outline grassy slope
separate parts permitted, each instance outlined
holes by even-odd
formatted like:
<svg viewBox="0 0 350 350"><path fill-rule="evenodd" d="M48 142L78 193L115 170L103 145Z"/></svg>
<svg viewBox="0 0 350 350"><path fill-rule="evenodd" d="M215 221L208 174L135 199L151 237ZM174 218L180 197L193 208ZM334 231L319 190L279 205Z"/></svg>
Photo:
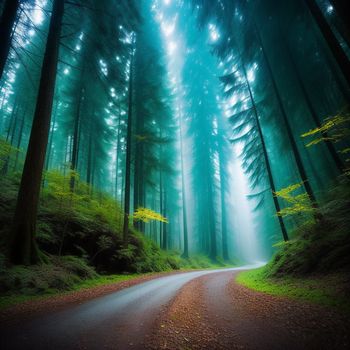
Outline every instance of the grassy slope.
<svg viewBox="0 0 350 350"><path fill-rule="evenodd" d="M280 245L279 250L266 267L255 270L244 272L238 276L237 281L242 284L255 290L275 295L291 297L337 308L350 314L350 280L349 276L350 264L350 187L348 183L337 187L331 191L328 201L319 209L323 219L317 222L308 223L299 228L290 242Z"/></svg>
<svg viewBox="0 0 350 350"><path fill-rule="evenodd" d="M282 278L272 278L266 276L266 268L264 267L259 269L243 272L238 275L237 282L247 287L263 293L279 296L283 296L304 301L315 303L325 306L334 307L346 313L350 313L350 302L349 298L345 296L343 287L347 284L346 276L340 273L323 276L299 277L291 277L287 276ZM334 288L335 285L339 288Z"/></svg>

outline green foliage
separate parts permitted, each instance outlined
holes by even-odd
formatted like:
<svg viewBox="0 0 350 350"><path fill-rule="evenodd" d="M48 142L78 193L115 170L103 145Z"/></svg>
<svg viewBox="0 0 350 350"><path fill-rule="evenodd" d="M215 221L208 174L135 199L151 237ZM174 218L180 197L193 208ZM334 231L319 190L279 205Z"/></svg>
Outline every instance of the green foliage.
<svg viewBox="0 0 350 350"><path fill-rule="evenodd" d="M133 218L136 221L142 221L146 223L148 223L153 220L156 221L167 223L169 223L168 222L167 218L166 218L159 213L156 212L148 208L139 207L134 213Z"/></svg>
<svg viewBox="0 0 350 350"><path fill-rule="evenodd" d="M235 264L233 263L225 263L219 259L218 258L215 262L207 256L198 254L196 255L190 256L190 257L186 259L182 258L179 259L179 264L182 269L198 269L217 268L221 268L231 266Z"/></svg>
<svg viewBox="0 0 350 350"><path fill-rule="evenodd" d="M19 294L26 294L28 295L41 294L56 290L59 291L67 290L77 283L83 280L96 277L97 275L93 268L87 265L87 263L83 260L73 256L66 256L62 257L50 257L48 264L37 265L28 267L20 266L15 266L7 269L2 268L0 272L0 279L1 293L4 294L15 291Z"/></svg>
<svg viewBox="0 0 350 350"><path fill-rule="evenodd" d="M268 294L287 297L302 300L319 304L338 308L343 312L350 313L350 304L349 299L342 295L339 291L346 281L343 275L335 275L323 277L303 278L288 277L278 278L272 278L268 277L268 268L264 267L257 269L240 273L237 278L237 282L251 289ZM338 291L333 287L336 285L338 286Z"/></svg>
<svg viewBox="0 0 350 350"><path fill-rule="evenodd" d="M147 238L136 232L131 233L128 247L120 249L115 257L119 266L129 266L129 271L138 273L149 272L155 272L171 270L180 268L168 254L160 249L152 240Z"/></svg>
<svg viewBox="0 0 350 350"><path fill-rule="evenodd" d="M328 141L336 143L349 140L350 134L350 112L343 112L332 117L325 119L321 126L301 135L303 138L308 137L313 137L315 138L306 145L308 147L318 144L325 141ZM345 148L341 149L339 153L346 156L349 154L350 150L348 143L347 143ZM345 175L350 176L350 170L349 165L350 159L346 158L347 166L344 170Z"/></svg>
<svg viewBox="0 0 350 350"><path fill-rule="evenodd" d="M106 194L99 192L91 194L91 188L77 179L73 193L69 188L70 175L65 175L53 170L45 175L45 186L43 190L37 225L37 239L40 249L52 255L73 255L90 262L100 272L116 273L121 272L149 272L176 269L180 267L175 259L164 252L151 240L136 232L130 232L128 245L126 248L121 236L123 213L116 201ZM18 177L3 177L0 184L3 190L0 194L0 206L3 210L0 215L0 221L3 231L0 237L0 241L3 246L8 236L12 218L13 209L18 187Z"/></svg>
<svg viewBox="0 0 350 350"><path fill-rule="evenodd" d="M320 207L321 219L318 221L308 221L294 232L294 238L288 242L282 242L275 245L278 250L270 262L263 268L245 272L239 275L237 281L242 284L255 290L275 295L281 295L313 302L324 305L336 307L346 312L350 312L350 304L346 294L349 288L348 272L350 268L350 184L346 182L330 190L328 201Z"/></svg>
<svg viewBox="0 0 350 350"><path fill-rule="evenodd" d="M88 184L79 180L79 175L75 172L69 171L66 175L56 170L46 172L44 179L45 185L43 192L43 200L45 205L57 211L63 217L80 216L103 224L113 231L119 232L122 223L123 215L122 209L115 199L104 193L98 192L92 194L92 190ZM76 179L75 182L74 191L71 190L70 183L72 176Z"/></svg>
<svg viewBox="0 0 350 350"><path fill-rule="evenodd" d="M2 169L4 165L5 165L9 158L15 154L20 151L20 150L12 146L11 145L11 144L2 138L0 138L0 169Z"/></svg>
<svg viewBox="0 0 350 350"><path fill-rule="evenodd" d="M303 185L302 183L297 183L281 189L281 190L275 192L274 195L284 200L289 205L281 210L276 214L282 217L299 214L304 214L313 213L314 209L307 193L306 192L295 194L295 191L299 190Z"/></svg>
<svg viewBox="0 0 350 350"><path fill-rule="evenodd" d="M306 146L308 147L319 144L320 142L327 141L337 142L342 140L350 136L349 122L350 122L350 114L339 114L329 118L326 118L320 127L311 130L301 135L304 138L312 136L316 138L309 142Z"/></svg>
<svg viewBox="0 0 350 350"><path fill-rule="evenodd" d="M350 222L350 187L349 183L345 183L333 188L326 203L320 209L321 219L315 222L308 222L301 226L294 234L294 239L287 243L282 244L277 252L267 267L267 274L271 277L275 277L289 275L300 275L319 272L322 273L332 272L341 270L345 271L350 268L350 236L349 232Z"/></svg>

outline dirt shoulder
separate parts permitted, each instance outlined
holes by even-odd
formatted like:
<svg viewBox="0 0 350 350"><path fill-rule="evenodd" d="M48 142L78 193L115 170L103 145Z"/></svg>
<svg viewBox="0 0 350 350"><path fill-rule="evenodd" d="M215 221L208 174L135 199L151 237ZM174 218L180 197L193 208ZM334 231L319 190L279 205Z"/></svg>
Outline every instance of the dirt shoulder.
<svg viewBox="0 0 350 350"><path fill-rule="evenodd" d="M159 317L155 328L147 344L147 348L152 349L267 349L349 349L349 339L346 332L350 327L350 321L344 316L331 309L316 305L254 291L235 283L236 272L223 272L198 278L185 286L169 306Z"/></svg>
<svg viewBox="0 0 350 350"><path fill-rule="evenodd" d="M186 272L184 271L172 271L168 272L164 272L151 274L147 274L127 280L83 289L75 291L70 291L50 296L39 297L38 299L30 300L10 306L0 311L0 323L16 322L17 321L47 313L61 310L67 307L77 304L81 304L89 300L96 298L145 282L161 277Z"/></svg>

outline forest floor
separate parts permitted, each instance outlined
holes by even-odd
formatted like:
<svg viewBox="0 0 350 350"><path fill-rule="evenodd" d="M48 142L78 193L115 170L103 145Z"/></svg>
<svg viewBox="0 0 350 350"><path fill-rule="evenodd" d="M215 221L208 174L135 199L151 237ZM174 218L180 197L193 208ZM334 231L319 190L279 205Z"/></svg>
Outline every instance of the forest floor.
<svg viewBox="0 0 350 350"><path fill-rule="evenodd" d="M63 349L209 349L348 349L350 344L347 331L350 327L350 322L346 315L335 309L307 302L255 291L236 283L238 268L212 271L196 271L166 276L152 276L121 282L117 284L86 289L42 302L33 301L2 311L0 319L1 349L22 349L25 341L26 348L46 349L50 348Z"/></svg>

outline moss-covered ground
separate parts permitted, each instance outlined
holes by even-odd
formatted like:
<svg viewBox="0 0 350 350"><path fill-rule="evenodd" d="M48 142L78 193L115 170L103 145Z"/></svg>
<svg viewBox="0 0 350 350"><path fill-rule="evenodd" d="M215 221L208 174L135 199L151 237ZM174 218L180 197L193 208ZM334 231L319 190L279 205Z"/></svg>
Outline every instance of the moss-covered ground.
<svg viewBox="0 0 350 350"><path fill-rule="evenodd" d="M344 274L335 274L323 276L295 277L283 277L275 278L267 277L267 272L265 267L249 271L245 271L239 274L237 278L237 282L251 289L268 294L287 297L304 301L318 304L329 307L333 307L343 312L350 314L350 300L345 291L348 284L348 280Z"/></svg>

